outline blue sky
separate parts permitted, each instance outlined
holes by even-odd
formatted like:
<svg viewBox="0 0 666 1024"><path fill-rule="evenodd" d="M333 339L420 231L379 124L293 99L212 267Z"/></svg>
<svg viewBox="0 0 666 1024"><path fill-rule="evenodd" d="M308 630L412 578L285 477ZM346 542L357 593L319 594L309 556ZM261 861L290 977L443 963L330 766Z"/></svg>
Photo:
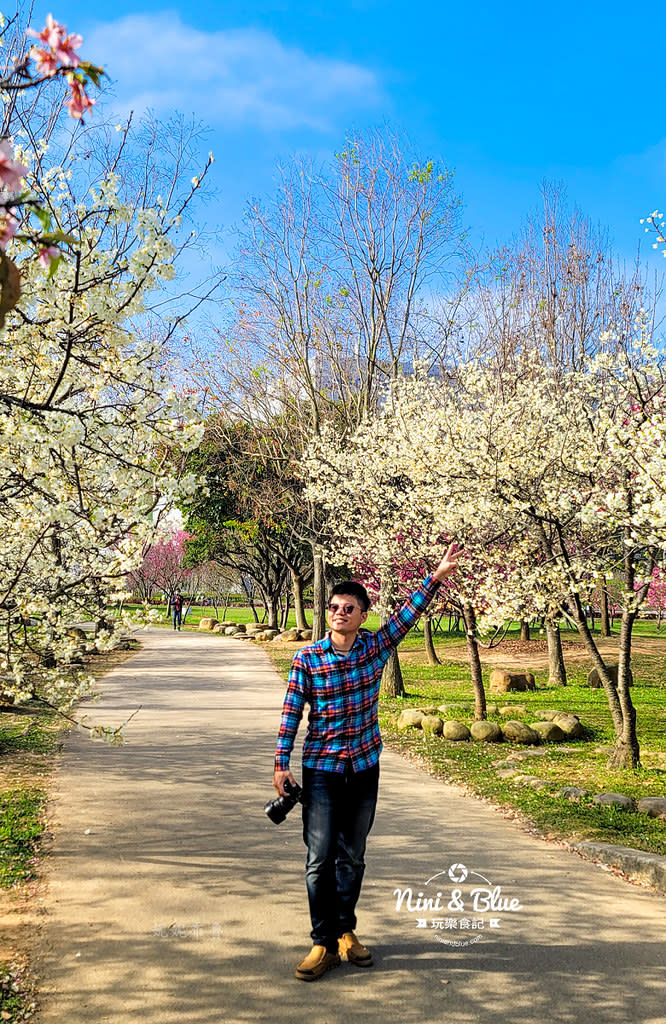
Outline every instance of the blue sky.
<svg viewBox="0 0 666 1024"><path fill-rule="evenodd" d="M539 185L544 179L562 181L572 202L609 228L619 253L630 260L642 240L646 256L660 272L663 256L652 251L638 220L666 202L666 130L663 71L660 56L666 11L664 3L585 0L548 5L523 2L482 2L469 6L427 0L416 5L385 0L342 0L323 6L292 0L257 0L251 5L204 0L197 4L99 0L89 7L67 0L36 4L32 25L41 25L47 11L84 36L83 57L103 63L116 83L116 101L120 109L151 107L164 116L174 109L197 115L211 126L202 150L215 153L214 182L218 197L207 213L226 231L239 219L248 196L271 194L275 164L297 150L323 161L339 148L347 129L388 123L405 131L424 158L437 157L454 169L472 239L492 245L508 241L525 215L539 204Z"/></svg>

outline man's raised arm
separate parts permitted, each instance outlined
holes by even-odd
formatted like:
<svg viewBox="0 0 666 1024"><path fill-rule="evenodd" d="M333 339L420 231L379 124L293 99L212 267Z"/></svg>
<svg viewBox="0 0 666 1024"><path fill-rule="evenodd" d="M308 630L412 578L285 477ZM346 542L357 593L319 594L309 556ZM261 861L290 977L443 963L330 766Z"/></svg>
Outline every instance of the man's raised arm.
<svg viewBox="0 0 666 1024"><path fill-rule="evenodd" d="M385 649L389 646L395 647L399 644L429 605L436 595L439 585L443 581L455 571L461 552L454 541L448 548L438 566L378 631L377 637L381 647Z"/></svg>

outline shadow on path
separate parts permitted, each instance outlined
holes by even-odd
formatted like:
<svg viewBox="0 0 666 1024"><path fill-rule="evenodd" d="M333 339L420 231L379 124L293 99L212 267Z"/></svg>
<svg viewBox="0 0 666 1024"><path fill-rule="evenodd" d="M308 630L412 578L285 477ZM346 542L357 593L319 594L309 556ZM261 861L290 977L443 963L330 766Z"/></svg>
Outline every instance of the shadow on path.
<svg viewBox="0 0 666 1024"><path fill-rule="evenodd" d="M235 640L156 630L145 633L143 650L103 679L103 701L90 707L91 716L112 723L143 707L128 727L126 746L112 749L73 733L62 756L52 811L56 829L41 955L42 1024L131 1024L137 1017L145 1024L263 1021L279 1024L341 1024L356 1021L408 1024L436 1020L499 1022L548 1021L593 1024L665 1024L664 900L631 886L568 853L538 841L479 802L428 777L393 754L384 753L378 819L369 842L366 881L360 907L359 934L374 948L377 967L362 972L345 964L312 986L294 980L293 967L310 945L298 808L277 828L266 819L262 806L271 796L272 758L284 686L262 651ZM395 889L432 894L438 886L449 901L453 884L446 874L451 864L462 864L520 902L520 912L499 914L500 928L446 930L431 923L452 918L451 911L422 914L396 909ZM446 942L479 940L458 948Z"/></svg>

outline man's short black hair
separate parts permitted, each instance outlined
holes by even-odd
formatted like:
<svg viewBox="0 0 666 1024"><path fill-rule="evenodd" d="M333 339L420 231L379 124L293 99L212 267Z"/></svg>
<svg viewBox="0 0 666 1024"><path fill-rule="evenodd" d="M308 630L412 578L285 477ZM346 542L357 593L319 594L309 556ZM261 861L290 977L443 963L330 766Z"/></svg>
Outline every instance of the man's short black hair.
<svg viewBox="0 0 666 1024"><path fill-rule="evenodd" d="M336 595L339 596L344 595L356 598L362 610L366 612L369 610L371 602L367 591L364 586L355 581L344 581L334 585L330 592L329 599Z"/></svg>

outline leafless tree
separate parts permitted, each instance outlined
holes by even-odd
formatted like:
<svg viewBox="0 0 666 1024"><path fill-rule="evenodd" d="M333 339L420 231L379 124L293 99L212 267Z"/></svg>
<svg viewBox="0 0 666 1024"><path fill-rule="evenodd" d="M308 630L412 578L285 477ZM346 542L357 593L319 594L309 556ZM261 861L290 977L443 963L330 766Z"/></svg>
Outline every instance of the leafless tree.
<svg viewBox="0 0 666 1024"><path fill-rule="evenodd" d="M313 637L324 633L327 530L322 511L303 501L297 481L299 460L312 439L325 430L334 430L344 437L377 408L389 383L420 361L443 357L454 319L440 316L449 294L458 296L457 269L461 243L459 207L450 171L412 156L406 140L386 129L349 138L331 167L320 170L296 160L283 170L276 198L271 204L250 203L233 274L233 317L217 333L218 360L206 360L204 373L212 402L223 409L229 423L241 419L267 440L267 450L291 484L293 524L312 548L314 599ZM396 658L384 678L389 691L403 692Z"/></svg>

